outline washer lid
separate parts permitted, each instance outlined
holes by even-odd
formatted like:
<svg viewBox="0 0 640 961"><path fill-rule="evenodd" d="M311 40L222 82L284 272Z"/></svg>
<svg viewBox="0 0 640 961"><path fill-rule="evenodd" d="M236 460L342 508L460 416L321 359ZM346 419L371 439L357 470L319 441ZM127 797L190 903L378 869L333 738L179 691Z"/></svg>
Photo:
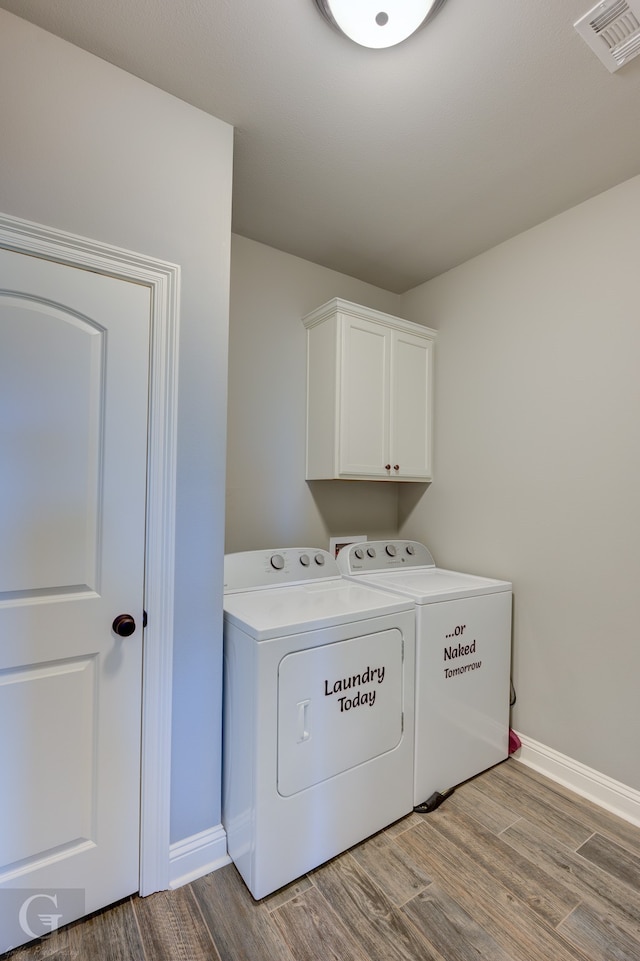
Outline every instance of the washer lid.
<svg viewBox="0 0 640 961"><path fill-rule="evenodd" d="M413 601L343 579L330 579L289 586L227 594L224 598L225 620L237 626L258 640L263 640L360 621L372 617L412 610Z"/></svg>
<svg viewBox="0 0 640 961"><path fill-rule="evenodd" d="M434 603L441 601L511 590L513 585L509 582L437 568L414 569L416 568L361 575L369 586L392 591L413 598L416 604Z"/></svg>

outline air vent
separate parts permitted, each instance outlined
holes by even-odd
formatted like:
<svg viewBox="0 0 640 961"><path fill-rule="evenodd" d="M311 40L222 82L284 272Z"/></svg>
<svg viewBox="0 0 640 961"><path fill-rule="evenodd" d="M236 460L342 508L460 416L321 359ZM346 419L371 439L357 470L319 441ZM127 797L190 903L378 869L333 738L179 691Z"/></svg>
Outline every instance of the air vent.
<svg viewBox="0 0 640 961"><path fill-rule="evenodd" d="M597 5L574 24L577 31L605 65L610 72L614 72L640 54L640 0L607 0Z"/></svg>

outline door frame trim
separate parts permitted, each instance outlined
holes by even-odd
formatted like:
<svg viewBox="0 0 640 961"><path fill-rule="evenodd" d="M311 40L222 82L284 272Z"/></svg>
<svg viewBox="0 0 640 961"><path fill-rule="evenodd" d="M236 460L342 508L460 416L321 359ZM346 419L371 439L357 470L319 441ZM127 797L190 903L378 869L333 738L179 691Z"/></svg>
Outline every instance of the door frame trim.
<svg viewBox="0 0 640 961"><path fill-rule="evenodd" d="M144 608L150 615L144 632L143 659L139 891L142 896L168 888L170 876L170 788L175 536L180 266L12 216L0 214L0 247L145 285L151 291L149 402Z"/></svg>

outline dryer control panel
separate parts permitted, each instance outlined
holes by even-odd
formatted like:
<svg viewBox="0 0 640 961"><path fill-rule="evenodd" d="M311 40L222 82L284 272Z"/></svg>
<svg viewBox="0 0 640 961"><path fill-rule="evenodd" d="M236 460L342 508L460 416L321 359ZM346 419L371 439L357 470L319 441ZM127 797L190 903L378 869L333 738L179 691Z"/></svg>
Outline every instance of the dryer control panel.
<svg viewBox="0 0 640 961"><path fill-rule="evenodd" d="M336 561L329 552L316 548L285 548L243 552L224 555L224 593L231 593L240 591L257 590L313 581L339 578L340 574Z"/></svg>
<svg viewBox="0 0 640 961"><path fill-rule="evenodd" d="M347 576L362 573L370 573L401 569L435 567L434 559L426 546L418 542L407 540L381 540L350 544L341 550L337 559L340 572Z"/></svg>

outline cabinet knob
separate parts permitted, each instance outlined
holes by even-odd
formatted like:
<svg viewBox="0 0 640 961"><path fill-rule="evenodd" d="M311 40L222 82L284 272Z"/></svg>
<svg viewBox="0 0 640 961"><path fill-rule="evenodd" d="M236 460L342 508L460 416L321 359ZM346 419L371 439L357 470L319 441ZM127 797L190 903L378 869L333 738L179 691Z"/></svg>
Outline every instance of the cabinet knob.
<svg viewBox="0 0 640 961"><path fill-rule="evenodd" d="M386 464L385 467L386 470L390 470L391 469L391 465L390 464Z"/></svg>
<svg viewBox="0 0 640 961"><path fill-rule="evenodd" d="M399 471L400 468L398 464L394 465L394 471Z"/></svg>

